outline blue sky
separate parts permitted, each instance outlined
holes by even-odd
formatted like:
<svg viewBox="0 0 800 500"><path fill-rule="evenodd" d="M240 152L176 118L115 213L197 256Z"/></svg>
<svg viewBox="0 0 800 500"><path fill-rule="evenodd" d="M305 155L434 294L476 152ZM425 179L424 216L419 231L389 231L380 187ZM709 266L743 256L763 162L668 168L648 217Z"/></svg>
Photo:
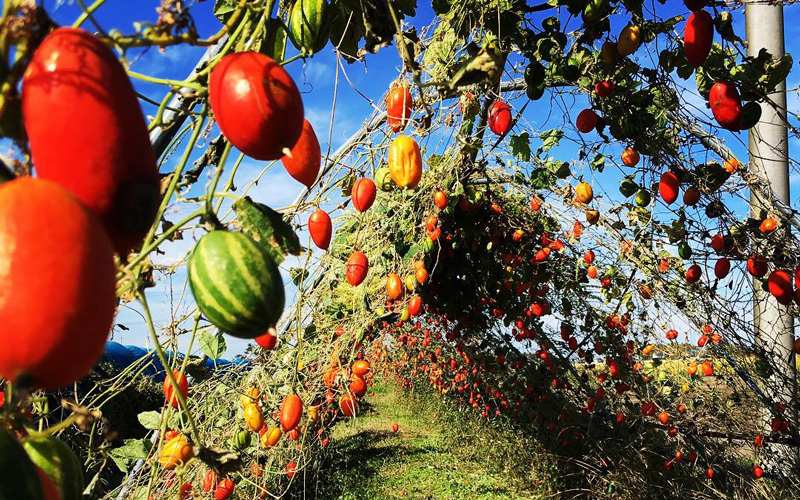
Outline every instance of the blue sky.
<svg viewBox="0 0 800 500"><path fill-rule="evenodd" d="M366 57L366 62L341 66L347 77L340 73L335 120L331 135L331 148L335 148L360 127L372 110L372 105L359 92L380 105L379 99L393 80L397 78L401 62L395 47L389 47ZM324 153L327 147L337 59L329 44L324 51L305 62L296 62L287 67L303 94L306 116L317 132ZM127 56L134 71L162 78L184 79L204 52L203 47L177 46L163 50L132 51ZM534 137L537 131L570 126L575 116L564 115L563 110L572 106L574 115L588 105L584 96L559 96L548 93L540 101L529 105L516 131L529 130ZM159 0L108 0L94 17L105 30L115 29L130 34L136 21L156 22ZM278 163L266 173L261 182L250 191L252 198L276 208L289 205L302 187L289 176ZM148 295L158 325L169 321L171 306L169 291L172 285L176 303L181 295L191 297L184 287L185 273L181 267L171 280L164 279ZM142 317L135 306L122 309L117 320L130 329L114 331L113 340L123 343L149 346ZM616 187L622 175L618 169L608 167L601 177L594 177L595 191L606 196L604 203L611 205L620 202ZM207 0L193 6L191 10L201 36L211 35L221 27L212 13L213 1ZM800 60L800 24L791 21L800 17L800 6L786 6L786 49L795 55L796 62ZM73 1L44 1L45 6L58 23L71 25L80 10ZM193 244L192 238L165 245L166 255L155 257L157 263L168 264L186 253ZM267 165L246 158L237 178L237 185L243 186ZM734 134L726 133L721 136L740 158L746 158L747 133ZM686 102L697 107L697 112L709 114L690 77L682 94ZM419 29L431 23L433 13L428 3L419 2L416 18L410 22ZM134 80L138 91L159 102L165 93L165 87ZM553 156L563 160L577 159L578 144L565 140L562 146L552 151ZM658 14L662 17L685 13L683 2L670 0L667 7L659 6ZM247 342L228 337L229 355L242 352ZM789 89L796 89L800 84L800 71L796 63L788 80ZM800 115L800 97L795 91L789 95L790 112ZM574 173L592 179L592 173L586 164L576 163L573 168ZM800 189L800 172L792 172L793 201L797 200ZM734 26L737 33L744 37L744 24L741 13L736 13ZM616 16L612 23L612 33L617 34L624 24L623 16ZM747 206L741 200L731 199L731 207L744 214ZM615 145L603 150L608 156L618 155L622 147ZM433 133L426 143L433 149L442 136ZM527 100L523 97L512 101L512 106L519 108ZM175 208L167 217L175 220L183 209ZM580 21L573 19L566 27L577 30ZM793 153L800 150L800 142L796 138L792 142ZM153 114L154 107L144 104L145 114ZM191 307L190 301L184 300L179 310ZM655 211L660 216L667 214L662 205ZM640 50L636 57L650 57L646 51ZM295 49L289 44L287 56L294 55ZM301 233L302 243L307 244L307 234ZM290 259L283 268L288 268L296 262ZM291 302L292 288L289 287L287 301ZM168 170L172 157L162 170ZM199 147L193 157L203 153ZM91 23L83 25L91 30Z"/></svg>

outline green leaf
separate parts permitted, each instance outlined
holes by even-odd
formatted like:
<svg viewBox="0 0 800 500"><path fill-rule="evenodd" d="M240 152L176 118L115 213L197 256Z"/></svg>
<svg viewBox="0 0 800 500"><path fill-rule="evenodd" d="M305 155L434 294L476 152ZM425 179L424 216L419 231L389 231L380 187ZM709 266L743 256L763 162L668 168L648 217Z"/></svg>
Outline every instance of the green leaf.
<svg viewBox="0 0 800 500"><path fill-rule="evenodd" d="M547 169L543 168L536 168L531 172L531 176L532 186L536 189L543 189L551 187L555 183L555 178Z"/></svg>
<svg viewBox="0 0 800 500"><path fill-rule="evenodd" d="M214 7L213 13L222 23L226 23L228 19L235 10L239 2L235 0L216 0Z"/></svg>
<svg viewBox="0 0 800 500"><path fill-rule="evenodd" d="M305 274L304 269L300 268L290 268L289 273L290 277L295 286L299 286L301 281Z"/></svg>
<svg viewBox="0 0 800 500"><path fill-rule="evenodd" d="M530 146L530 137L528 132L524 132L514 135L513 135L510 140L511 153L522 161L526 162L530 160L531 153Z"/></svg>
<svg viewBox="0 0 800 500"><path fill-rule="evenodd" d="M146 459L152 447L152 443L146 439L127 439L122 446L114 449L109 452L109 456L123 473L127 473L129 464L141 459Z"/></svg>
<svg viewBox="0 0 800 500"><path fill-rule="evenodd" d="M270 253L277 265L283 262L285 254L299 255L303 252L298 237L290 225L282 217L280 213L265 205L253 201L247 196L236 201L233 205L234 210L241 225L242 231L264 246Z"/></svg>
<svg viewBox="0 0 800 500"><path fill-rule="evenodd" d="M545 152L548 151L559 144L560 141L564 134L563 130L556 129L552 129L541 133L539 137L543 142L541 149Z"/></svg>
<svg viewBox="0 0 800 500"><path fill-rule="evenodd" d="M226 342L221 332L214 334L210 332L205 332L200 336L199 343L202 352L209 358L215 360L221 358L226 349Z"/></svg>
<svg viewBox="0 0 800 500"><path fill-rule="evenodd" d="M145 429L152 430L156 430L160 428L161 413L157 411L147 411L138 414L137 417L138 420Z"/></svg>
<svg viewBox="0 0 800 500"><path fill-rule="evenodd" d="M415 257L419 252L419 247L417 244L413 244L404 254L402 259L404 263L409 261Z"/></svg>
<svg viewBox="0 0 800 500"><path fill-rule="evenodd" d="M597 153L591 162L591 167L595 170L599 172L603 172L605 165L605 156L599 153Z"/></svg>

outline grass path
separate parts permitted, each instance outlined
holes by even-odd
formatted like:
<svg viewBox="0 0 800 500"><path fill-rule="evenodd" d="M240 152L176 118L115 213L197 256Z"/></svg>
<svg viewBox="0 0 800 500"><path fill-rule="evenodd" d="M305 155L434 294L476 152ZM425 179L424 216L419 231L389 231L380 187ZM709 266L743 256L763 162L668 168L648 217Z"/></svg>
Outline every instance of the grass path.
<svg viewBox="0 0 800 500"><path fill-rule="evenodd" d="M434 415L415 413L401 393L393 388L376 387L375 394L367 398L371 406L355 420L340 424L335 428L331 444L333 457L324 469L324 479L316 496L321 500L428 499L434 500L463 499L491 500L498 499L534 498L528 494L514 489L501 475L493 473L490 466L479 457L471 457L463 450L453 450L442 436L441 429ZM395 421L401 427L397 434L392 433L392 425Z"/></svg>

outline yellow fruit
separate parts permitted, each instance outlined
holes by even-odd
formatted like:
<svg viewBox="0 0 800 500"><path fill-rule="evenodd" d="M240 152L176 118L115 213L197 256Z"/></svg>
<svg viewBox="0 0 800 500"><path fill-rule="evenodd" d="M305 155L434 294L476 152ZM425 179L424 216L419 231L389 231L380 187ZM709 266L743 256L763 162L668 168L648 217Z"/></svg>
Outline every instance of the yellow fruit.
<svg viewBox="0 0 800 500"><path fill-rule="evenodd" d="M242 407L245 408L248 406L256 403L260 395L259 389L255 387L252 387L246 391L245 395L242 396Z"/></svg>
<svg viewBox="0 0 800 500"><path fill-rule="evenodd" d="M280 428L276 427L269 428L261 437L260 442L262 447L269 448L274 446L278 443L280 439L282 434Z"/></svg>
<svg viewBox="0 0 800 500"><path fill-rule="evenodd" d="M408 309L407 307L403 309L403 310L400 317L400 320L404 322L408 321L410 314Z"/></svg>
<svg viewBox="0 0 800 500"><path fill-rule="evenodd" d="M183 435L178 435L166 443L163 448L160 455L159 460L161 467L167 470L171 470L188 462L194 455L193 447L188 441L187 437Z"/></svg>
<svg viewBox="0 0 800 500"><path fill-rule="evenodd" d="M264 423L264 419L262 411L259 405L255 404L251 404L246 406L244 413L244 418L247 425L251 430L256 431L260 430Z"/></svg>
<svg viewBox="0 0 800 500"><path fill-rule="evenodd" d="M308 419L311 423L315 423L318 420L319 416L319 407L314 405L307 407L307 415Z"/></svg>
<svg viewBox="0 0 800 500"><path fill-rule="evenodd" d="M600 213L598 210L590 209L585 212L586 217L586 221L590 224L594 225L595 224L599 221Z"/></svg>
<svg viewBox="0 0 800 500"><path fill-rule="evenodd" d="M576 196L578 200L582 203L587 204L591 202L593 198L593 191L591 185L585 182L580 182L576 189Z"/></svg>
<svg viewBox="0 0 800 500"><path fill-rule="evenodd" d="M415 289L416 285L416 280L415 275L408 275L404 280L405 285L408 290L408 291L412 291Z"/></svg>
<svg viewBox="0 0 800 500"><path fill-rule="evenodd" d="M624 28L620 34L617 44L617 51L623 56L627 56L632 54L637 50L641 43L641 37L640 28L635 25L629 25Z"/></svg>
<svg viewBox="0 0 800 500"><path fill-rule="evenodd" d="M688 384L684 383L681 388L681 390L683 393L687 393L690 391L690 387Z"/></svg>

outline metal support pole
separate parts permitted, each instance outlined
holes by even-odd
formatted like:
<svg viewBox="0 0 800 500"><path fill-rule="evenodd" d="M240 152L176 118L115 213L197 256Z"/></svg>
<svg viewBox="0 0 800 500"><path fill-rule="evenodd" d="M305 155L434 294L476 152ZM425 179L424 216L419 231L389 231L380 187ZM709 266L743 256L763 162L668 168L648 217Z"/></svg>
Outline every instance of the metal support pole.
<svg viewBox="0 0 800 500"><path fill-rule="evenodd" d="M764 391L776 402L785 405L788 419L795 423L797 414L795 403L796 386L795 357L793 353L794 321L789 307L780 305L771 294L762 289L760 282L754 282L753 320L756 340L766 353L773 371ZM786 85L784 81L779 84L774 93L768 96L774 105L764 105L761 120L749 133L750 168L769 183L774 197L789 205L789 183ZM774 59L785 54L784 39L784 16L782 3L770 3L748 0L745 4L745 18L748 56L757 56L762 49L766 49ZM786 447L774 446L766 464L780 473L787 473L798 467L797 452ZM751 193L751 213L754 218L763 218L767 213L768 207L759 196ZM765 249L761 252L768 256L770 249Z"/></svg>

